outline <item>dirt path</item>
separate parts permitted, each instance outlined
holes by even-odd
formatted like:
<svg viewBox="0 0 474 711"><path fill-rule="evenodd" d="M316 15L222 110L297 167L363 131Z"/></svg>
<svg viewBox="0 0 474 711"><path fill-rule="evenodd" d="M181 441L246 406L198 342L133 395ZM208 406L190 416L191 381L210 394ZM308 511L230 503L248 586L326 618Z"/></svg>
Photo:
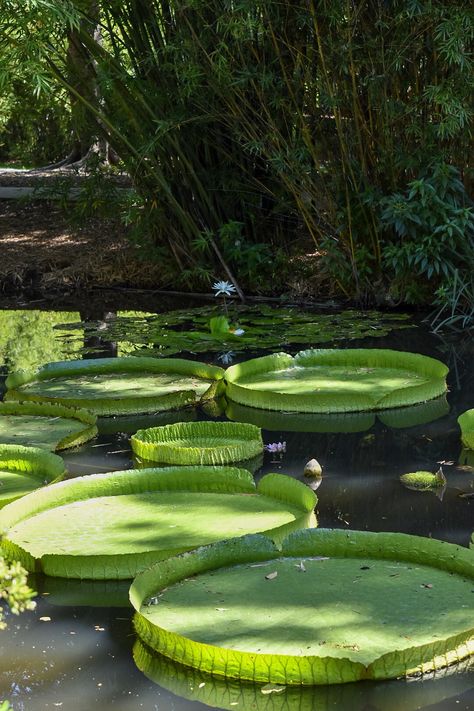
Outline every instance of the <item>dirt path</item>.
<svg viewBox="0 0 474 711"><path fill-rule="evenodd" d="M94 218L83 220L79 227L67 220L64 211L54 202L43 200L26 201L20 200L0 199L0 293L14 293L26 290L41 293L52 290L63 292L97 286L133 286L143 288L151 288L160 286L160 267L143 262L127 241L125 229L118 220ZM56 170L53 175L20 171L0 170L0 188L29 188L47 184L61 176ZM76 187L82 182L81 176L72 176Z"/></svg>

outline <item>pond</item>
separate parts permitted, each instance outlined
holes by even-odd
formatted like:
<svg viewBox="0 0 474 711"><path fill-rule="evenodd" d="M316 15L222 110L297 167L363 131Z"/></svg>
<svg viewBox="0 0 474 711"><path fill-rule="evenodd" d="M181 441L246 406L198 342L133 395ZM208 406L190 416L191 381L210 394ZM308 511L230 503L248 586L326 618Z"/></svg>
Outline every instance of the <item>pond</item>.
<svg viewBox="0 0 474 711"><path fill-rule="evenodd" d="M315 457L324 469L318 490L317 519L320 527L413 533L467 546L474 527L474 499L461 495L474 492L474 464L462 455L457 418L461 412L474 407L474 344L471 336L434 336L418 317L323 310L318 313L259 305L243 311L232 308L226 317L245 331L242 337L209 333L208 319L223 310L206 307L191 317L190 308L202 305L114 293L103 293L78 301L5 303L0 314L0 365L4 376L9 370L26 369L54 360L121 355L176 355L219 365L239 362L251 357L282 350L293 354L305 347L384 347L430 355L450 366L448 399L402 415L294 416L267 413L235 405L227 408L227 417L260 425L265 443L286 442L285 452L265 452L263 464L255 473L256 480L272 471L303 480L304 463ZM9 698L16 711L61 708L72 711L94 708L121 710L197 711L204 708L303 711L307 709L347 711L474 709L474 665L468 663L412 681L368 682L327 687L288 688L281 693L262 694L260 686L215 680L151 655L136 640L132 625L132 610L127 604L128 582L82 583L35 575L30 580L38 594L36 611L8 619L8 629L0 633L0 699ZM131 468L134 462L128 438L140 428L186 420L227 419L223 404L156 415L99 419L99 436L84 445L62 452L70 477ZM400 484L399 475L419 470L435 471L441 464L448 483L442 493L412 491Z"/></svg>

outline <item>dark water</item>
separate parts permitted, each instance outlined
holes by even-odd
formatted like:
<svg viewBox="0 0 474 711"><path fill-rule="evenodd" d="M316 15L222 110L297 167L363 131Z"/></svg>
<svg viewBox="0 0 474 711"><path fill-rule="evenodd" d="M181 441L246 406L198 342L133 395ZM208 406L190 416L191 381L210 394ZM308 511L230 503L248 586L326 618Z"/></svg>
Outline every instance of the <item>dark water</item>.
<svg viewBox="0 0 474 711"><path fill-rule="evenodd" d="M156 658L147 660L147 676L138 669L133 658L135 640L127 598L127 584L90 585L37 577L31 580L39 594L37 609L18 618L9 616L9 628L0 634L0 699L9 698L15 710L65 709L71 711L94 709L180 711L213 708L275 711L338 710L357 711L474 709L474 667L467 665L423 679L288 690L280 695L263 696L258 687L215 681ZM430 412L415 412L409 426L395 418L347 418L341 430L341 421L274 417L251 411L249 419L262 425L264 442L286 441L285 455L265 454L263 467L256 476L275 470L300 479L306 461L315 456L323 466L324 476L318 491L317 517L320 526L378 531L398 531L437 538L467 546L474 527L474 500L458 496L462 492L474 492L474 469L464 466L456 417L463 411L474 406L474 344L470 337L434 337L424 326L393 332L384 337L344 343L337 346L386 347L417 352L439 358L450 366L448 402L434 404ZM118 345L75 329L50 329L51 324L102 319L105 312L119 308L154 311L170 307L169 303L121 303L115 294L79 306L75 303L54 305L61 315L46 314L48 304L15 305L27 313L0 311L0 365L26 367L34 360L79 357L84 352L98 357L115 353ZM99 437L82 447L62 453L71 476L130 468L133 464L127 437L140 427L190 418L210 418L200 410L126 420L102 419ZM441 501L435 494L410 491L399 484L400 473L438 468L442 461L448 484ZM217 353L198 357L216 363ZM245 413L230 410L230 417L244 417ZM43 309L43 317L32 316L33 309ZM7 332L14 328L14 343ZM144 658L135 647L136 659Z"/></svg>

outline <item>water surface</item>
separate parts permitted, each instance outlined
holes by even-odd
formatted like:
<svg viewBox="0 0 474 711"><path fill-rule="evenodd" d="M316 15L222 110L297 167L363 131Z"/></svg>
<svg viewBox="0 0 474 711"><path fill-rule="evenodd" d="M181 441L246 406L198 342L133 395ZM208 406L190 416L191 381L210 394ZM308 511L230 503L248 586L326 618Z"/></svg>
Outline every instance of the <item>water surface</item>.
<svg viewBox="0 0 474 711"><path fill-rule="evenodd" d="M39 594L36 611L9 618L9 629L0 633L0 698L10 698L16 711L37 711L60 708L70 711L82 711L86 709L192 711L208 708L277 711L335 710L340 711L374 711L422 709L438 711L474 709L474 669L467 664L431 678L304 689L289 689L280 695L263 695L258 687L213 681L195 672L183 670L134 646L135 640L127 598L128 583L84 584L36 576L32 581ZM464 463L456 418L463 411L474 406L474 345L471 337L434 337L424 325L412 329L394 330L380 338L337 340L337 347L386 347L421 353L441 359L450 366L448 403L433 404L432 416L375 417L370 413L340 421L309 417L301 421L270 415L262 422L264 443L286 441L286 452L278 455L267 452L256 479L269 472L280 472L302 480L304 464L315 456L323 467L323 477L318 489L317 517L320 526L378 531L398 531L432 537L467 546L474 527L474 500L458 495L474 491L474 469ZM149 314L169 307L170 303L157 304L138 298L106 294L77 303L73 301L55 304L54 312L47 302L23 304L21 310L10 303L0 315L0 364L3 374L12 369L33 367L43 362L65 358L113 356L119 352L147 354L156 347L156 336L143 340L143 328L133 341L107 340L107 325L121 309ZM134 465L128 437L139 428L185 420L225 417L220 411L186 410L179 413L100 420L98 437L85 445L63 453L71 477L126 468ZM399 483L399 474L424 469L435 472L441 461L448 484L442 496L408 490ZM221 364L223 353L180 353L184 357ZM254 348L230 357L234 362L268 352ZM301 342L285 350L292 353L314 344ZM235 419L245 420L246 412L238 411ZM260 415L250 411L249 422Z"/></svg>

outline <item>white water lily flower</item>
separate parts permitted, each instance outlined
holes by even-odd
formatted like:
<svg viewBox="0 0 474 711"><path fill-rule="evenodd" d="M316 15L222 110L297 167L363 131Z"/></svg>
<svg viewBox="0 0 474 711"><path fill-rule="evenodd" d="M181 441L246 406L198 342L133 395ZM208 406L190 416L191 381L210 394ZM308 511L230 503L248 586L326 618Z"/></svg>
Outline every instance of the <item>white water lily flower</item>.
<svg viewBox="0 0 474 711"><path fill-rule="evenodd" d="M231 282L227 281L218 281L213 284L212 289L216 291L215 295L216 297L220 295L227 296L231 296L236 292L236 288Z"/></svg>

